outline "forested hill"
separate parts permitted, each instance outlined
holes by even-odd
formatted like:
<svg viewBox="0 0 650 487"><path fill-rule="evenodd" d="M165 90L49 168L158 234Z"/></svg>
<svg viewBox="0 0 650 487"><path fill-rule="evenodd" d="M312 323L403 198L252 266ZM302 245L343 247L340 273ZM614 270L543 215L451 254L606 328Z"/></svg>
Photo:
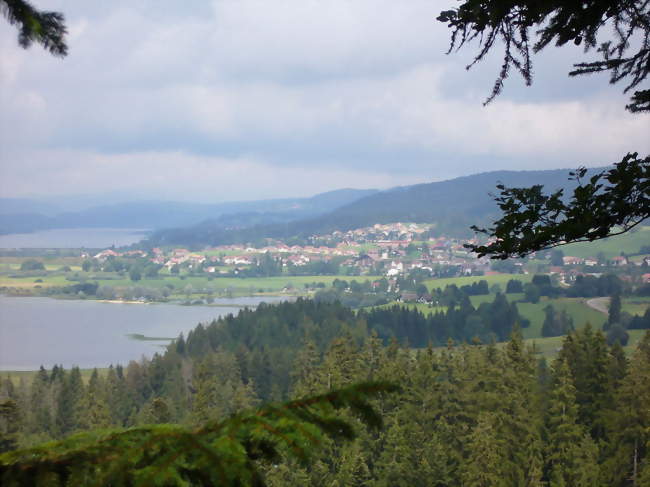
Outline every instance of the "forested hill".
<svg viewBox="0 0 650 487"><path fill-rule="evenodd" d="M377 190L341 189L305 198L294 198L218 203L199 203L168 201L137 201L95 206L75 211L45 211L45 203L30 200L0 199L0 234L29 232L33 231L60 228L94 228L103 227L153 229L190 225L206 221L214 227L251 226L262 223L276 223L314 217L331 211L365 196L375 193Z"/></svg>
<svg viewBox="0 0 650 487"><path fill-rule="evenodd" d="M226 229L209 221L189 227L177 228L161 231L153 235L149 243L153 245L191 245L196 246L254 242L267 237L277 238L303 237L315 234L323 234L338 230L344 231L380 223L401 222L435 223L437 233L462 237L470 234L469 226L488 224L498 216L498 209L489 194L496 191L496 185L501 182L508 186L520 187L541 184L550 191L563 187L568 188L572 182L568 181L569 169L536 171L494 171L438 182L396 188L371 194L318 217L298 220L286 223L257 225L246 228Z"/></svg>

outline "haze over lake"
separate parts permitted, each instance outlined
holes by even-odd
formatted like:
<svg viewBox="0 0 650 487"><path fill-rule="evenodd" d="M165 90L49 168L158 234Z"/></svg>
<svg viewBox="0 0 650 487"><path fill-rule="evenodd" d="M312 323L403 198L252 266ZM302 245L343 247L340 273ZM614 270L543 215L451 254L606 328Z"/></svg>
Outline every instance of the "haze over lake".
<svg viewBox="0 0 650 487"><path fill-rule="evenodd" d="M186 306L167 304L124 304L77 300L61 300L39 297L12 297L0 296L0 370L35 370L41 365L50 368L57 363L67 368L77 365L82 368L101 367L119 363L125 365L131 360L138 360L144 355L150 357L157 351L162 351L166 341L145 341L129 338L128 334L139 334L149 337L177 337L181 332L186 333L198 325L230 313L237 314L240 307ZM214 301L222 305L233 304L255 305L262 301L276 302L285 298L250 298L218 299Z"/></svg>
<svg viewBox="0 0 650 487"><path fill-rule="evenodd" d="M143 239L147 230L115 228L75 228L73 229L55 229L28 233L0 235L0 248L106 248L113 245L118 246L130 245Z"/></svg>

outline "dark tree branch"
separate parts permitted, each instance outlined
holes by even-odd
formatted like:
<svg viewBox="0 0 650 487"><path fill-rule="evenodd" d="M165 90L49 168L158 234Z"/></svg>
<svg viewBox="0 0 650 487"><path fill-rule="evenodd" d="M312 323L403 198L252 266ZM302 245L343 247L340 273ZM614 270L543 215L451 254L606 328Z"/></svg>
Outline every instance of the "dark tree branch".
<svg viewBox="0 0 650 487"><path fill-rule="evenodd" d="M591 241L627 232L650 217L650 156L640 160L637 153L627 155L611 169L595 175L583 183L582 179L587 172L583 167L570 175L578 184L570 200L565 204L562 189L548 195L542 192L543 188L540 184L529 188L508 188L498 184L500 194L494 198L504 215L489 228L471 227L475 231L489 236L493 240L485 245L465 245L480 257L488 255L497 260L515 256L522 257L533 252L575 242Z"/></svg>
<svg viewBox="0 0 650 487"><path fill-rule="evenodd" d="M577 63L569 75L574 76L606 71L610 72L610 83L614 84L626 80L625 93L645 80L650 70L650 0L593 0L579 1L553 0L543 1L517 0L506 0L497 2L490 0L465 0L458 8L441 12L437 19L446 23L452 31L449 53L476 39L479 44L479 52L467 68L481 61L500 39L504 45L503 63L486 104L499 95L512 65L519 71L528 86L532 81L532 69L530 39L530 29L542 26L535 32L538 40L532 44L532 52L537 53L552 43L559 47L569 42L584 46L585 52L595 49L598 44L597 35L600 29L609 23L613 25L615 40L604 43L597 49L603 60ZM641 103L635 95L627 109L634 112L650 110L647 94ZM638 47L630 47L633 39ZM632 55L626 55L630 51L634 51Z"/></svg>
<svg viewBox="0 0 650 487"><path fill-rule="evenodd" d="M36 9L28 2L24 0L0 0L0 11L11 25L16 25L19 31L18 42L24 48L30 47L32 43L36 42L55 56L66 57L68 49L65 39L67 32L63 14L56 12L40 11Z"/></svg>

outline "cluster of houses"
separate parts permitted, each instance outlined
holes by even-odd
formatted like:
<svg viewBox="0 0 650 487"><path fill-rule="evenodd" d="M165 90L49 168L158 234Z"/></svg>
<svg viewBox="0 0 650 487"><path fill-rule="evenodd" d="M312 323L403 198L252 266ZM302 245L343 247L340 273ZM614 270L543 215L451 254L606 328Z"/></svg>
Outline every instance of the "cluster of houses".
<svg viewBox="0 0 650 487"><path fill-rule="evenodd" d="M489 270L489 261L485 259L474 259L463 247L464 241L444 238L429 238L425 241L422 234L430 229L430 225L395 223L391 224L379 224L346 232L335 231L331 234L312 236L313 245L288 245L279 241L269 241L263 248L244 245L225 245L208 248L201 252L193 252L184 248L163 249L155 248L148 253L142 250L132 250L121 252L114 249L104 250L91 257L103 261L110 257L147 257L152 263L172 269L176 266L186 266L192 269L200 269L207 273L227 274L239 268L255 265L266 255L281 262L283 266L304 266L310 263L335 259L340 265L355 269L358 274L382 274L389 278L402 275L414 269L429 271L441 266L455 266L461 274L466 275Z"/></svg>
<svg viewBox="0 0 650 487"><path fill-rule="evenodd" d="M442 269L457 275L488 275L491 271L489 258L478 259L463 246L477 241L428 236L431 225L407 223L388 224L379 224L346 232L336 231L326 235L315 235L310 240L314 245L288 245L280 241L269 240L263 248L244 245L226 245L208 248L201 252L192 252L186 248L163 249L155 248L148 252L141 250L131 250L120 252L113 249L105 249L92 257L101 261L111 257L135 257L148 258L152 263L172 269L178 265L212 274L227 274L259 263L262 259L270 257L284 266L304 266L310 263L335 259L341 265L355 270L356 275L383 275L390 279L402 276L416 269L431 272ZM650 265L650 256L632 262L625 256L615 257L606 262L593 258L584 258L564 256L562 260L563 266L550 266L550 273L558 275L561 281L567 282L575 278L575 274L587 272L592 273L600 266ZM523 262L516 262L515 266L523 266Z"/></svg>
<svg viewBox="0 0 650 487"><path fill-rule="evenodd" d="M562 258L563 266L550 265L549 270L549 274L558 276L561 283L568 284L575 280L578 275L592 275L597 277L602 274L601 268L607 267L608 273L612 268L630 266L646 267L650 269L650 256L643 256L633 259L626 256L617 256L606 259L599 259L592 257L588 257L584 258L572 256L565 256ZM650 273L645 273L640 276L643 283L650 283ZM618 277L624 280L630 280L630 275L623 274Z"/></svg>

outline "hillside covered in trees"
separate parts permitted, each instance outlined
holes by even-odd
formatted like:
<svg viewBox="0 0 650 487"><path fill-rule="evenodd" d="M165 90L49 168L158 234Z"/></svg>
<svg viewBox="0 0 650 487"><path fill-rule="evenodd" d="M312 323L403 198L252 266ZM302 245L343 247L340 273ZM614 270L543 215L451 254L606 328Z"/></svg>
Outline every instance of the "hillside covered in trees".
<svg viewBox="0 0 650 487"><path fill-rule="evenodd" d="M376 190L340 189L319 194L306 198L290 198L249 201L210 203L199 203L172 201L135 201L110 204L98 204L100 197L87 207L71 209L58 208L56 201L0 198L0 234L18 233L61 228L95 228L102 227L148 229L158 229L176 226L194 225L200 222L221 228L236 227L247 227L259 224L282 223L294 220L309 218L328 213L339 207L376 192Z"/></svg>
<svg viewBox="0 0 650 487"><path fill-rule="evenodd" d="M188 245L196 247L258 241L265 238L276 238L305 237L316 234L322 235L336 230L343 231L385 223L403 221L435 224L435 233L439 235L462 237L471 235L470 225L484 225L495 219L499 211L490 196L499 182L512 186L524 186L534 181L550 189L569 188L573 182L566 180L568 170L547 170L543 171L495 171L438 182L401 187L368 195L334 210L314 218L301 219L281 224L263 224L233 229L207 221L196 225L163 230L156 232L145 242L149 245Z"/></svg>

